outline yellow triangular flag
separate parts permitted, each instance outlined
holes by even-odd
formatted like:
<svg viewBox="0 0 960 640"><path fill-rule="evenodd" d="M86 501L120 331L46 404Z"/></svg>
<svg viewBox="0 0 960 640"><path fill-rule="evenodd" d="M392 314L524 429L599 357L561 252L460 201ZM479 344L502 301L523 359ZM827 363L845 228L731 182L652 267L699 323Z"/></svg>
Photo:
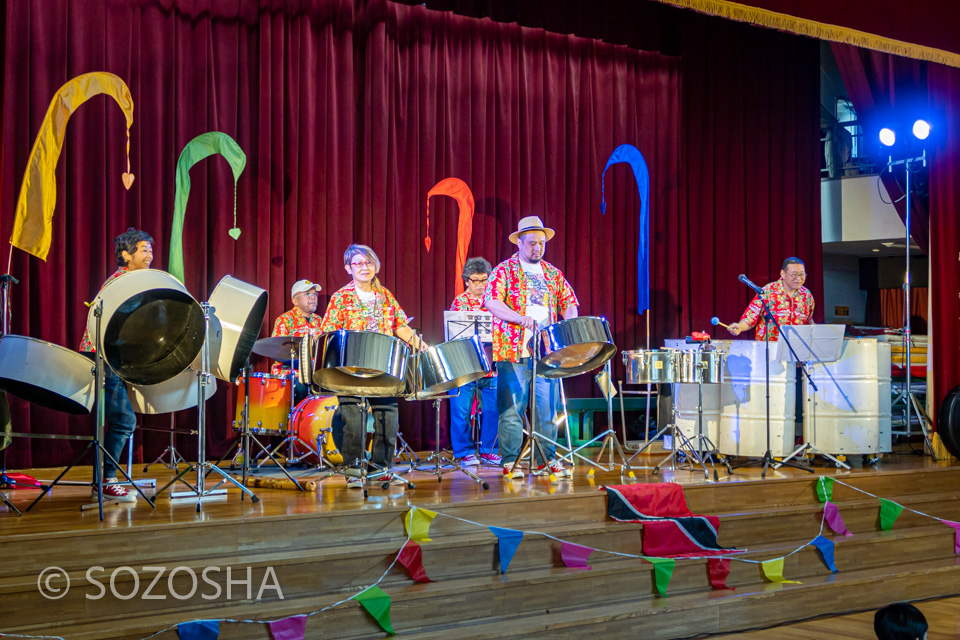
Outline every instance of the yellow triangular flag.
<svg viewBox="0 0 960 640"><path fill-rule="evenodd" d="M424 509L413 507L405 514L404 521L405 529L412 540L419 542L429 542L432 540L427 537L432 520L436 517L437 513Z"/></svg>
<svg viewBox="0 0 960 640"><path fill-rule="evenodd" d="M771 582L778 583L786 583L801 584L801 582L792 580L788 580L783 577L783 569L785 558L781 557L761 562L760 564L762 572L764 578Z"/></svg>

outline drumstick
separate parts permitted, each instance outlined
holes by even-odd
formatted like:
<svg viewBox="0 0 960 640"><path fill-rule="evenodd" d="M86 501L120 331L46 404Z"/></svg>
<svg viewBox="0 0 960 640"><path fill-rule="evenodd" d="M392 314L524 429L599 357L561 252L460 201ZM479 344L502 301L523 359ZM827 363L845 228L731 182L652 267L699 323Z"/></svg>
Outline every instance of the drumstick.
<svg viewBox="0 0 960 640"><path fill-rule="evenodd" d="M719 325L720 326L729 329L729 326L719 321L718 317L713 317L711 320L711 324L715 326Z"/></svg>

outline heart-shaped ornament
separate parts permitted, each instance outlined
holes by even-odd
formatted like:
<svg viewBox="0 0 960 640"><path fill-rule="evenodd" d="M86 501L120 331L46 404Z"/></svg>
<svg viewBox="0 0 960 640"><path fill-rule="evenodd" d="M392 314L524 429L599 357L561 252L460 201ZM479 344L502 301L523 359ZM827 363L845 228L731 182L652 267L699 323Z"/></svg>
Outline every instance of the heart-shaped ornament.
<svg viewBox="0 0 960 640"><path fill-rule="evenodd" d="M241 233L241 229L238 227L234 227L229 230L228 233L234 240L238 239Z"/></svg>
<svg viewBox="0 0 960 640"><path fill-rule="evenodd" d="M122 181L126 189L129 190L133 183L135 178L133 174L124 172L122 175Z"/></svg>

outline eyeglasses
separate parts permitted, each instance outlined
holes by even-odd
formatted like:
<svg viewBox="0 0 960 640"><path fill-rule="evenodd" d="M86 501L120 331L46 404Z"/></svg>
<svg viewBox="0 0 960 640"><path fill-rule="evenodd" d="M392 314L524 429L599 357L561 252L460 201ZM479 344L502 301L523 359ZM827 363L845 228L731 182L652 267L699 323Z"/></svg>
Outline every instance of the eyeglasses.
<svg viewBox="0 0 960 640"><path fill-rule="evenodd" d="M807 274L802 272L798 273L785 272L788 277L795 278L805 279L806 278Z"/></svg>
<svg viewBox="0 0 960 640"><path fill-rule="evenodd" d="M361 261L363 262L351 262L351 267L362 268L372 266L373 266L373 263L365 261Z"/></svg>
<svg viewBox="0 0 960 640"><path fill-rule="evenodd" d="M488 282L488 278L479 279L469 278L468 277L468 282L474 284L484 284Z"/></svg>

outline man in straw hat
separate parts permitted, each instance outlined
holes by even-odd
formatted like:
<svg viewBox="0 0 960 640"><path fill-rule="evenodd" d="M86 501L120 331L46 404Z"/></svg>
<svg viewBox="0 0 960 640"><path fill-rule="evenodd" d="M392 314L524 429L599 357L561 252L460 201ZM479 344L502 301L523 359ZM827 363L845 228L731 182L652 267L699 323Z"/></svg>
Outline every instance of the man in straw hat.
<svg viewBox="0 0 960 640"><path fill-rule="evenodd" d="M497 266L492 273L484 294L485 306L494 315L493 332L493 351L498 377L499 438L504 474L512 479L523 478L523 473L516 464L522 440L522 415L528 408L532 363L528 346L535 330L549 325L561 318L568 319L577 317L579 303L573 290L561 272L543 259L547 242L556 234L536 216L527 216L519 221L517 230L508 237L518 248L518 252ZM559 402L559 380L537 378L535 395L538 423L533 429L552 440L556 440L557 428L554 418ZM544 442L543 450L547 460L536 460L539 466L533 475L548 474L569 478L570 472L555 460L555 446Z"/></svg>

